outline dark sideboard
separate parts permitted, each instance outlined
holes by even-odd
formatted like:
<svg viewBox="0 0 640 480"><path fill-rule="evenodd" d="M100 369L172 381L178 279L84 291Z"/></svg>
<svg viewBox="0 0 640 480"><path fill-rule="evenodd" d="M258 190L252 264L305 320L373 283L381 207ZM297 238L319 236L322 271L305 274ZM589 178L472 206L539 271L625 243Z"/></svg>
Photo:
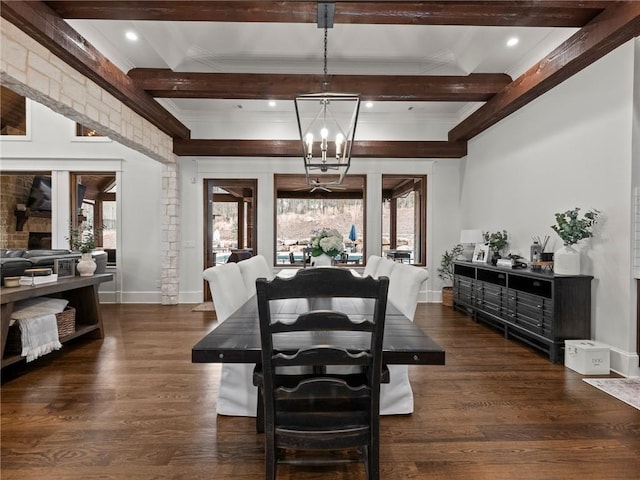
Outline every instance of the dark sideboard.
<svg viewBox="0 0 640 480"><path fill-rule="evenodd" d="M495 267L488 264L465 262L454 262L454 308L472 315L475 321L486 323L502 330L506 338L515 338L548 354L551 362L563 362L564 348L564 339L591 339L591 284L592 276L584 275L571 276L555 275L551 272L533 272L529 270Z"/></svg>

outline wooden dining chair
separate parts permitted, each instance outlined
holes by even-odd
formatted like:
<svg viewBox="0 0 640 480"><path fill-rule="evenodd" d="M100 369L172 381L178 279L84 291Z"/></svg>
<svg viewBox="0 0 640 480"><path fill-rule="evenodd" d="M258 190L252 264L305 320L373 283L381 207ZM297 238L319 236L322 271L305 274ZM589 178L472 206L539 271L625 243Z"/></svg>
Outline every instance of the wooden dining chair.
<svg viewBox="0 0 640 480"><path fill-rule="evenodd" d="M264 407L265 456L265 479L275 480L278 463L294 463L333 464L348 461L364 461L368 480L379 479L379 422L380 382L383 377L382 346L389 278L357 278L345 269L320 268L299 271L296 276L288 279L257 279L257 288L262 354L262 365L256 367L254 381L262 392ZM373 300L373 315L349 315L337 310L319 310L302 312L294 319L278 319L277 308L272 309L272 300L312 297L341 297ZM279 375L279 367L313 366L313 373L302 375ZM328 373L324 366L359 366L357 373L349 374ZM298 349L296 339L310 337L318 341L303 349ZM350 455L337 455L335 450L346 450Z"/></svg>

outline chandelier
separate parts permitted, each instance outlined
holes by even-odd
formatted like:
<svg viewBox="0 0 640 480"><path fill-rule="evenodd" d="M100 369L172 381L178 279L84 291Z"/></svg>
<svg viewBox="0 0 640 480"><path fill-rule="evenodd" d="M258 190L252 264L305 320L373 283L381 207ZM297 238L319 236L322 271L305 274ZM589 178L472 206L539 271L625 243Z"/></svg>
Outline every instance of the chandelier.
<svg viewBox="0 0 640 480"><path fill-rule="evenodd" d="M308 185L315 187L329 187L341 184L350 166L351 152L359 112L360 102L359 95L353 94L324 92L300 95L295 98L295 107L304 161L306 180ZM328 28L333 26L333 16L336 6L331 2L318 2L318 28L324 28L324 75L323 90L327 88L327 50Z"/></svg>

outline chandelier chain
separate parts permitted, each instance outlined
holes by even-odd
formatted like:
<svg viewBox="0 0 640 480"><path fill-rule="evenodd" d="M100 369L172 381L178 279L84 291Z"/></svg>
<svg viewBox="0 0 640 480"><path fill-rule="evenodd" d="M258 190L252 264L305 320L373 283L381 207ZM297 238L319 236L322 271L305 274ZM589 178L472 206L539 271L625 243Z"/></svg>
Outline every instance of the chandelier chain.
<svg viewBox="0 0 640 480"><path fill-rule="evenodd" d="M325 6L324 17L324 75L326 78L327 74L327 55L328 33L328 8L326 4Z"/></svg>

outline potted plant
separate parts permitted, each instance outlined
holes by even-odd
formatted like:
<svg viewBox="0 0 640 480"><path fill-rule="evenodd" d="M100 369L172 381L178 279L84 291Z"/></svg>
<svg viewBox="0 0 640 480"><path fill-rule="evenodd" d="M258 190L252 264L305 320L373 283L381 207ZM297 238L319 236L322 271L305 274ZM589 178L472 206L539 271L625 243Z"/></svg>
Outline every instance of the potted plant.
<svg viewBox="0 0 640 480"><path fill-rule="evenodd" d="M485 232L483 234L486 244L487 242L492 253L492 258L491 262L494 266L497 262L497 260L501 258L501 253L508 243L508 234L506 230L501 231L503 232L498 231L493 233Z"/></svg>
<svg viewBox="0 0 640 480"><path fill-rule="evenodd" d="M573 246L582 240L593 236L593 229L600 213L598 210L592 209L588 211L580 218L580 208L576 208L555 214L556 224L550 227L556 232L563 242L563 247L554 253L554 272L558 274L571 275L580 275L580 253Z"/></svg>
<svg viewBox="0 0 640 480"><path fill-rule="evenodd" d="M454 262L462 256L464 252L464 248L461 244L457 244L449 251L445 251L441 259L440 266L437 270L439 278L443 281L442 294L442 305L452 307L453 305L453 292Z"/></svg>
<svg viewBox="0 0 640 480"><path fill-rule="evenodd" d="M68 238L71 250L81 252L81 257L77 264L76 268L81 276L92 276L97 267L91 253L96 247L96 237L103 228L92 228L92 226L83 223L81 228L77 226L70 225Z"/></svg>

